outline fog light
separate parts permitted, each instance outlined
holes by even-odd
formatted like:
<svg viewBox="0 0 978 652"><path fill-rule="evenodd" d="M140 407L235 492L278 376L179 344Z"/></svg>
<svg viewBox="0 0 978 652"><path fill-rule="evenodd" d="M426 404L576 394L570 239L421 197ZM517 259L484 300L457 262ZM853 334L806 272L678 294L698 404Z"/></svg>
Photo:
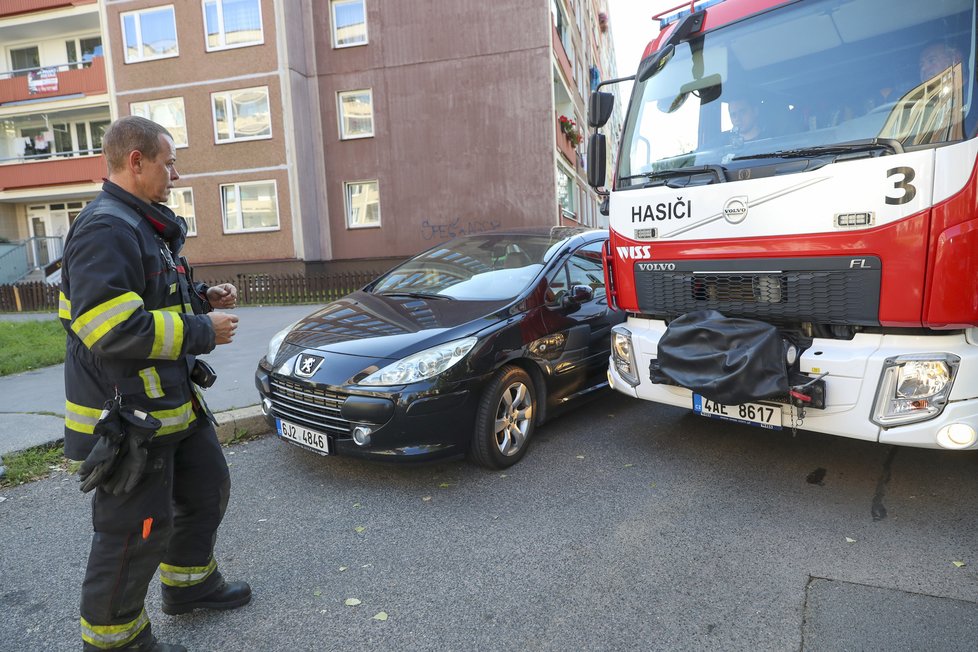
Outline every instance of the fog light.
<svg viewBox="0 0 978 652"><path fill-rule="evenodd" d="M371 428L364 426L356 426L353 431L353 439L356 444L360 446L365 446L369 445L371 439L370 435L372 431Z"/></svg>
<svg viewBox="0 0 978 652"><path fill-rule="evenodd" d="M949 449L961 449L966 448L972 445L976 442L976 430L969 425L960 423L954 423L943 427L939 431L937 435L937 441L943 447Z"/></svg>
<svg viewBox="0 0 978 652"><path fill-rule="evenodd" d="M267 416L271 415L272 408L272 404L271 400L267 398L263 398L261 402L261 410L263 415Z"/></svg>

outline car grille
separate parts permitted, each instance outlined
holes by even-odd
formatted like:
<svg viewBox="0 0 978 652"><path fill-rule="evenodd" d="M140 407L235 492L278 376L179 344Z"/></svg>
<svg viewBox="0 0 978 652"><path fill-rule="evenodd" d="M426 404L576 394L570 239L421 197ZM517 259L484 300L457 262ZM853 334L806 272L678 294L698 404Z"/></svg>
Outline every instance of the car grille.
<svg viewBox="0 0 978 652"><path fill-rule="evenodd" d="M312 430L340 437L350 437L351 422L341 416L341 407L346 398L345 394L323 390L311 385L298 383L273 375L271 379L271 388L272 414L287 421L304 426Z"/></svg>
<svg viewBox="0 0 978 652"><path fill-rule="evenodd" d="M692 311L707 309L716 310L729 317L755 318L773 321L807 321L832 324L878 325L881 266L878 258L829 257L825 258L780 259L701 260L646 263L635 263L636 292L640 311L667 320Z"/></svg>

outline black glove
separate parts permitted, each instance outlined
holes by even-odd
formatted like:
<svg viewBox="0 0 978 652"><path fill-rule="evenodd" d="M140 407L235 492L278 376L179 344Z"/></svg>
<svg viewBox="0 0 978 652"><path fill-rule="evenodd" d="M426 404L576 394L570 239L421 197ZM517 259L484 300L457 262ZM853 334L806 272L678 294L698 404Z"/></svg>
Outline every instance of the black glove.
<svg viewBox="0 0 978 652"><path fill-rule="evenodd" d="M145 446L162 425L161 421L145 412L124 405L119 412L124 432L123 440L119 451L118 464L108 473L102 486L104 490L117 496L132 491L142 477L145 469L148 453Z"/></svg>
<svg viewBox="0 0 978 652"><path fill-rule="evenodd" d="M120 414L120 402L117 398L105 403L101 416L94 428L94 434L100 438L90 453L82 463L78 471L79 479L81 483L80 490L87 493L103 482L109 475L116 465L123 436L123 429Z"/></svg>

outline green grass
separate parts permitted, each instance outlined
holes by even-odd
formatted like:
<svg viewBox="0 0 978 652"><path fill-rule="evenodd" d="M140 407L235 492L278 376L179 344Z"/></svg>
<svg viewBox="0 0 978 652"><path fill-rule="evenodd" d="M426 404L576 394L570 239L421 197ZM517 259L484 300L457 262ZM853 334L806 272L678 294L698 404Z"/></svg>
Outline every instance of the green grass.
<svg viewBox="0 0 978 652"><path fill-rule="evenodd" d="M70 473L74 473L80 463L68 460L63 455L62 443L58 443L33 448L8 455L3 457L3 464L6 468L6 473L0 481L0 486L13 486L36 480L47 476L52 472L58 470Z"/></svg>
<svg viewBox="0 0 978 652"><path fill-rule="evenodd" d="M4 321L0 322L0 351L4 352L0 358L0 376L8 375L65 362L65 332L59 320L41 320L20 322Z"/></svg>

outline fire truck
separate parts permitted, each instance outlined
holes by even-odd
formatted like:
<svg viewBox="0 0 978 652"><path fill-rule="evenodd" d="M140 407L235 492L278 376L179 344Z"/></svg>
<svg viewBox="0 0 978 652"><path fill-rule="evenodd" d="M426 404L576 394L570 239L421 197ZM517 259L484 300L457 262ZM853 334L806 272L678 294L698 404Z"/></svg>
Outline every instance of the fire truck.
<svg viewBox="0 0 978 652"><path fill-rule="evenodd" d="M712 0L686 3L658 17L661 26L633 76L604 82L590 95L588 180L603 196L611 234L604 256L609 300L628 317L613 330L608 382L617 390L637 398L690 409L703 416L776 429L795 428L882 443L942 449L978 449L978 108L975 104L975 0ZM615 164L609 167L604 127L614 108L614 95L601 87L630 79L633 83Z"/></svg>

